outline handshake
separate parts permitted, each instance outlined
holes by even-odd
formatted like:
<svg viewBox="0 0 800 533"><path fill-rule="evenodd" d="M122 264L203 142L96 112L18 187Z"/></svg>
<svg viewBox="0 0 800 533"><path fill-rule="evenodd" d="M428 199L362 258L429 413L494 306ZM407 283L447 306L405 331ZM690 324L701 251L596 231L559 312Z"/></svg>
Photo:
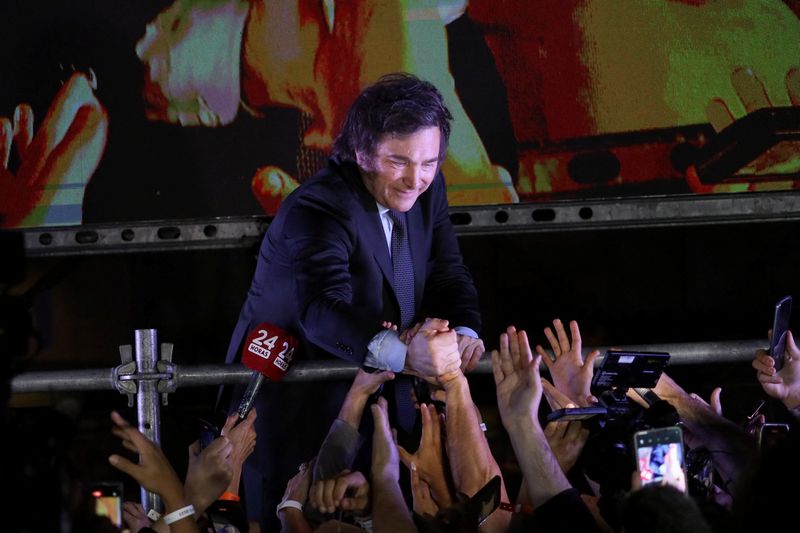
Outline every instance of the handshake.
<svg viewBox="0 0 800 533"><path fill-rule="evenodd" d="M400 337L407 343L408 349L403 372L416 376L432 384L442 385L458 376L464 370L474 368L483 353L483 344L480 339L458 335L454 329L450 329L448 321L443 319L430 318L403 333Z"/></svg>

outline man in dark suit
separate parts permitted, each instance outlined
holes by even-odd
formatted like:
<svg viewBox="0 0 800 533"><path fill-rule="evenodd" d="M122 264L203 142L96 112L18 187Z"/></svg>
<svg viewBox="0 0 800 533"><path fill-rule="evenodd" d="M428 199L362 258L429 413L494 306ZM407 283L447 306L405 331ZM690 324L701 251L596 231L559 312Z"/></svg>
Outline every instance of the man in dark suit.
<svg viewBox="0 0 800 533"><path fill-rule="evenodd" d="M446 152L451 117L438 90L429 83L407 74L393 74L364 89L349 109L328 167L299 187L282 204L263 241L256 271L228 349L227 362L235 361L248 334L263 321L281 327L299 338L298 357L305 359L342 358L367 367L416 375L432 381L453 365L471 370L483 354L477 293L470 274L464 263L449 219L444 177L438 170ZM269 385L258 398L258 442L251 466L263 474L268 483L286 480L282 466L305 445L318 446L337 411L349 383L290 385ZM401 334L426 317L444 317L459 334L459 352L449 360L433 360L430 354L408 349ZM320 435L303 435L304 442L298 445L298 422ZM396 231L405 230L405 244L396 244ZM245 495L254 494L245 468ZM246 504L252 518L257 501L248 498ZM392 261L408 256L407 269ZM269 512L273 498L269 494L262 501ZM385 327L386 321L398 327L396 331ZM315 414L310 425L308 408Z"/></svg>

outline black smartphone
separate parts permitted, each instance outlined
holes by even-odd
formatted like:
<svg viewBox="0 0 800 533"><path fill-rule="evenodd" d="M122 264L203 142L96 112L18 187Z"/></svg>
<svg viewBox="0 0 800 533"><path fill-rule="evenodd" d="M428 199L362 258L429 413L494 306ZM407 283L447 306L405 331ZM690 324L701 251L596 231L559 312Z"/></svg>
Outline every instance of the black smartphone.
<svg viewBox="0 0 800 533"><path fill-rule="evenodd" d="M494 476L491 480L470 499L467 504L468 514L477 513L477 523L479 527L500 505L501 487L501 480L500 476Z"/></svg>
<svg viewBox="0 0 800 533"><path fill-rule="evenodd" d="M598 416L605 416L609 410L605 407L601 406L593 406L590 407L566 408L555 410L547 414L546 418L547 422L560 421L590 420Z"/></svg>
<svg viewBox="0 0 800 533"><path fill-rule="evenodd" d="M213 442L216 438L220 436L220 430L217 425L207 420L198 417L197 421L199 426L199 434L198 438L201 451L203 449L204 449Z"/></svg>
<svg viewBox="0 0 800 533"><path fill-rule="evenodd" d="M774 313L771 340L769 350L769 355L774 359L776 371L782 369L784 364L784 360L786 337L788 331L792 305L792 296L785 296L776 303Z"/></svg>
<svg viewBox="0 0 800 533"><path fill-rule="evenodd" d="M612 387L625 388L654 388L670 358L670 354L663 352L653 352L608 350L605 355L600 365L593 375L592 386L603 389Z"/></svg>
<svg viewBox="0 0 800 533"><path fill-rule="evenodd" d="M642 486L653 483L664 484L670 484L683 491L687 491L685 459L682 431L679 426L669 426L635 432L633 436L634 452L636 467Z"/></svg>
<svg viewBox="0 0 800 533"><path fill-rule="evenodd" d="M101 482L93 482L88 485L90 495L94 500L95 513L99 516L105 516L118 528L122 527L122 513L123 483L115 481L103 481Z"/></svg>
<svg viewBox="0 0 800 533"><path fill-rule="evenodd" d="M758 445L763 450L770 450L787 438L790 430L789 425L784 423L765 423L760 429L758 436Z"/></svg>

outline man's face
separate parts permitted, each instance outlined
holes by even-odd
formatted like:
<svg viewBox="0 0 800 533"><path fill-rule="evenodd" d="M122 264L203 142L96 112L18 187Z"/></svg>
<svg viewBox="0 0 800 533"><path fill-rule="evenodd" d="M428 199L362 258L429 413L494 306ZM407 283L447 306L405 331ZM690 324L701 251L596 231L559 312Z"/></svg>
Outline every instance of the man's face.
<svg viewBox="0 0 800 533"><path fill-rule="evenodd" d="M438 168L439 160L440 132L438 127L432 126L420 129L409 135L401 137L387 134L378 143L373 158L361 153L357 154L358 162L365 185L377 202L395 211L405 212L411 209L419 196L427 189L433 180Z"/></svg>

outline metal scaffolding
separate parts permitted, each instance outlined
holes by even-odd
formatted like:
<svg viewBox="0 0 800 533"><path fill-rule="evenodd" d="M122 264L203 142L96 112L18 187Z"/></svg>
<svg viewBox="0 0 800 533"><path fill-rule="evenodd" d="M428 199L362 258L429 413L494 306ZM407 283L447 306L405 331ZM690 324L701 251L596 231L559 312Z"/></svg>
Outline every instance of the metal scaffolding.
<svg viewBox="0 0 800 533"><path fill-rule="evenodd" d="M128 406L136 404L139 430L157 444L161 441L160 405L167 405L168 394L176 392L178 388L248 383L253 371L240 364L179 365L172 361L173 344L166 343L158 344L157 331L153 329L135 330L135 344L120 346L121 365L111 368L78 369L57 371L35 371L22 373L12 377L10 385L12 394L61 391L115 390L128 396ZM762 340L659 344L614 347L620 350L666 352L670 354L670 364L693 365L712 363L751 361L756 349L765 347ZM296 361L285 376L284 382L307 382L352 379L358 368L354 363L332 361ZM141 501L146 513L151 509L160 510L159 496L141 488ZM477 374L491 373L491 361L485 356L473 372ZM609 347L597 347L602 353Z"/></svg>

